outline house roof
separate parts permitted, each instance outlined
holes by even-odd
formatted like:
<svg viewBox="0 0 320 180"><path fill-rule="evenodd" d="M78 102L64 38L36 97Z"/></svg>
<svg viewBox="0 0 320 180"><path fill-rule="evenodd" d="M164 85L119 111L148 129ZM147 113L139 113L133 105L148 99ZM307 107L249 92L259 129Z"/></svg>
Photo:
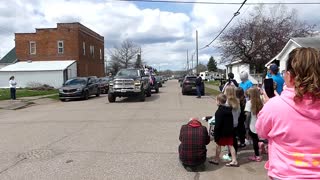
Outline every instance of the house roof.
<svg viewBox="0 0 320 180"><path fill-rule="evenodd" d="M309 47L313 48L320 49L320 37L302 37L298 38L293 38L288 41L285 46L281 51L280 53L279 53L267 63L266 62L265 67L269 66L272 62L282 56L283 53L288 49L291 44L293 44L297 47Z"/></svg>
<svg viewBox="0 0 320 180"><path fill-rule="evenodd" d="M231 63L226 65L227 67L230 66L237 64L244 63L242 64L246 64L241 61L243 60L237 60L232 62Z"/></svg>
<svg viewBox="0 0 320 180"><path fill-rule="evenodd" d="M16 62L17 60L16 51L15 47L7 53L0 61L0 64L11 64Z"/></svg>
<svg viewBox="0 0 320 180"><path fill-rule="evenodd" d="M302 47L310 47L318 49L320 49L320 37L308 37L306 38L293 38L292 40L294 41Z"/></svg>
<svg viewBox="0 0 320 180"><path fill-rule="evenodd" d="M9 65L1 69L0 68L0 72L6 72L11 71L9 72L16 71L53 71L64 70L74 63L75 63L75 60L66 60L64 61L26 61L18 62L14 64Z"/></svg>

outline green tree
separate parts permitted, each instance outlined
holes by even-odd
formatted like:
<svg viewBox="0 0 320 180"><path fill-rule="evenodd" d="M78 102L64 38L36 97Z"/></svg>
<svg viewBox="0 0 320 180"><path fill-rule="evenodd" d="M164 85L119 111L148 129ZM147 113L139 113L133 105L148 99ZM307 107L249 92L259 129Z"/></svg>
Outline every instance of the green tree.
<svg viewBox="0 0 320 180"><path fill-rule="evenodd" d="M217 63L213 57L214 56L211 56L207 65L208 72L209 71L214 71L214 73L217 69Z"/></svg>

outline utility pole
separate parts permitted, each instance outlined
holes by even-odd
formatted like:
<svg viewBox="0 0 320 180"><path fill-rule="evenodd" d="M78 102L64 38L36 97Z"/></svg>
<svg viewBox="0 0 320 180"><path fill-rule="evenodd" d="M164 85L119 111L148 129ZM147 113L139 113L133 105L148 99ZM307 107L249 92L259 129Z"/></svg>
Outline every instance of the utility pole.
<svg viewBox="0 0 320 180"><path fill-rule="evenodd" d="M193 60L194 54L192 54L191 59L191 68L192 72L191 72L193 75Z"/></svg>
<svg viewBox="0 0 320 180"><path fill-rule="evenodd" d="M198 66L198 32L196 29L196 63L197 61L196 68L196 73L198 74L199 73Z"/></svg>
<svg viewBox="0 0 320 180"><path fill-rule="evenodd" d="M189 64L188 53L188 49L187 51L187 73L189 70Z"/></svg>

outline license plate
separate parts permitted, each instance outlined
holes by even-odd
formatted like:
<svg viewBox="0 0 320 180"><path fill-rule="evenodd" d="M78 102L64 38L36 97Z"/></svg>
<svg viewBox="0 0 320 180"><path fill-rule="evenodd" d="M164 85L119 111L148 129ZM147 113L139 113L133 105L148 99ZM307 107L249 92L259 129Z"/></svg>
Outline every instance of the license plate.
<svg viewBox="0 0 320 180"><path fill-rule="evenodd" d="M196 87L192 87L192 89L196 89Z"/></svg>
<svg viewBox="0 0 320 180"><path fill-rule="evenodd" d="M125 89L121 89L121 92L126 92L126 90Z"/></svg>

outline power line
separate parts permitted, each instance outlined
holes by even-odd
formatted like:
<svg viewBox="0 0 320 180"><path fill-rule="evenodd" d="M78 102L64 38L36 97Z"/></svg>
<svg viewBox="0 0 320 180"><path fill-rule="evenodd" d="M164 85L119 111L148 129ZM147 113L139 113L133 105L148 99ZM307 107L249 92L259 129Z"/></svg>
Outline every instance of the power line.
<svg viewBox="0 0 320 180"><path fill-rule="evenodd" d="M156 3L167 3L186 4L207 4L224 5L239 5L243 3L231 2L218 2L200 1L188 1L166 0L114 0L117 1L133 2L137 2ZM270 3L248 3L245 5L282 5L280 4L287 5L319 5L320 3L320 2L278 2L272 3L272 2Z"/></svg>
<svg viewBox="0 0 320 180"><path fill-rule="evenodd" d="M210 43L203 47L198 50L200 50L204 49L210 46L223 32L225 30L235 17L239 15L240 13L241 8L243 7L247 0L245 0L241 5L237 11L235 12L233 16L229 21L220 32Z"/></svg>

